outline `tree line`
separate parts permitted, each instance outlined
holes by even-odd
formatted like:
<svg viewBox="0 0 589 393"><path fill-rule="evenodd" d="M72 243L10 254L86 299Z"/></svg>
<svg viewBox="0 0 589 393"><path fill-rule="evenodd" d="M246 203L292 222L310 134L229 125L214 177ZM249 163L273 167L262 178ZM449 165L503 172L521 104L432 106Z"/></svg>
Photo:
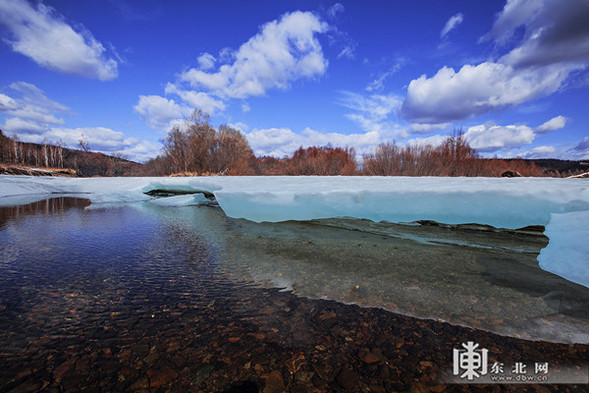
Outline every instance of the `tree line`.
<svg viewBox="0 0 589 393"><path fill-rule="evenodd" d="M349 147L343 148L330 146L300 148L294 152L292 156L281 159L267 156L256 157L243 134L227 125L221 125L217 130L210 124L208 115L196 110L183 126L173 127L163 141L162 153L141 167L142 175L155 176L183 175L187 176L218 175L321 175L416 176L499 176L507 171L524 176L547 176L546 171L532 162L517 160L482 159L474 149L470 147L460 129L438 146L400 146L393 142L379 144L374 151L363 156L360 165L356 159L355 149Z"/></svg>
<svg viewBox="0 0 589 393"><path fill-rule="evenodd" d="M253 175L320 175L324 176L343 175L392 176L477 176L494 177L503 175L540 176L563 176L565 172L551 171L530 161L514 159L507 160L481 158L475 149L471 148L459 129L449 136L438 146L425 145L401 146L393 142L383 143L357 161L355 151L352 147L315 146L297 149L291 157L277 158L268 156L256 157L246 138L241 132L225 124L216 128L211 125L209 116L198 110L182 125L173 127L162 141L163 147L159 155L143 164L134 163L119 155L114 157L92 152L86 141L80 140L80 149L70 149L61 144L37 144L20 142L16 137L9 138L0 131L0 163L72 169L82 176L158 176Z"/></svg>
<svg viewBox="0 0 589 393"><path fill-rule="evenodd" d="M68 148L62 143L51 144L47 143L41 144L22 142L16 137L8 137L0 129L0 163L7 165L12 165L59 169L66 168L71 169L81 176L121 176L130 175L138 164L125 159L122 155L110 156L100 153L89 151L88 142L80 140L81 150Z"/></svg>

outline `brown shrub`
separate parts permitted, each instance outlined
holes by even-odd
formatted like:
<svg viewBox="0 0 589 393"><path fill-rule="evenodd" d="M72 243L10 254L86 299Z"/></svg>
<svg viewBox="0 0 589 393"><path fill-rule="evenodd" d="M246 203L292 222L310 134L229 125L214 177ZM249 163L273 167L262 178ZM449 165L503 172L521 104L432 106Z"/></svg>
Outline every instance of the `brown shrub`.
<svg viewBox="0 0 589 393"><path fill-rule="evenodd" d="M286 175L316 175L323 176L346 175L357 175L356 170L355 151L351 148L335 148L328 145L323 147L310 147L306 149L301 147L295 152L291 158L286 160Z"/></svg>
<svg viewBox="0 0 589 393"><path fill-rule="evenodd" d="M477 152L470 146L459 129L454 135L448 137L439 147L425 146L412 146L400 147L394 143L388 143L379 145L374 152L364 156L363 169L362 173L366 175L387 176L467 176L472 177L477 176L496 177L508 170L519 172L523 176L546 176L546 172L534 163L522 160L512 160L508 161L496 159L483 159L479 157Z"/></svg>
<svg viewBox="0 0 589 393"><path fill-rule="evenodd" d="M151 166L158 166L154 170L160 174L169 175L175 173L215 173L231 175L250 175L254 173L251 163L254 157L253 153L245 137L239 131L222 124L217 131L209 123L209 117L200 111L195 111L183 128L175 127L169 132L163 142L164 148L161 156L152 161Z"/></svg>

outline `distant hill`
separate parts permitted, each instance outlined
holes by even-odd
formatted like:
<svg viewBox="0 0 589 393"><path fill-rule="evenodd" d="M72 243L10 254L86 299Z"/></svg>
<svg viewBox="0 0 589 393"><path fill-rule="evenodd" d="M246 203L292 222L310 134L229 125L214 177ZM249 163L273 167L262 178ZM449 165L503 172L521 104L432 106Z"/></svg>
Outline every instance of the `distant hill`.
<svg viewBox="0 0 589 393"><path fill-rule="evenodd" d="M61 169L69 169L66 174L74 170L76 175L85 177L96 176L128 176L140 168L141 164L132 161L121 156L117 157L95 152L67 148L59 145L30 143L17 141L4 135L0 129L0 164L4 164L4 173L23 173L42 174L44 171L26 169L27 167ZM52 171L59 174L58 171Z"/></svg>

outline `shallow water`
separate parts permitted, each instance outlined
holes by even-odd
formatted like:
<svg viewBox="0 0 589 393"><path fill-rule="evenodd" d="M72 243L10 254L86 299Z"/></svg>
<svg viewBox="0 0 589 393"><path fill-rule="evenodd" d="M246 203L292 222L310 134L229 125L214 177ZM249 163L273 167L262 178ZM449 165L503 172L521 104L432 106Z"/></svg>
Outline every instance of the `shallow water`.
<svg viewBox="0 0 589 393"><path fill-rule="evenodd" d="M5 374L0 373L0 385L11 389L29 383L35 391L89 386L120 390L163 387L171 383L199 386L220 366L210 358L225 343L246 343L246 338L253 341L242 350L277 344L278 355L302 345L319 347L306 318L315 318L319 327L331 318L329 303L295 302L292 294L281 294L265 288L284 288L299 296L381 308L406 315L439 320L521 338L559 342L589 342L589 290L539 269L535 258L547 240L538 233L526 231L500 231L470 226L460 228L429 225L397 225L348 219L259 224L229 218L217 207L163 207L147 203L103 208L78 199L58 198L25 206L0 209L0 360ZM196 375L181 381L176 370L192 367L186 363L196 363ZM101 365L92 378L85 376L95 361ZM348 333L343 343L361 340ZM242 365L246 371L256 364L254 359ZM190 353L171 359L182 348ZM269 379L267 369L255 373ZM103 377L111 369L113 377Z"/></svg>
<svg viewBox="0 0 589 393"><path fill-rule="evenodd" d="M302 222L264 223L260 224L226 217L220 209L184 207L176 210L175 222L190 231L207 237L209 244L217 250L217 261L220 271L238 282L254 282L270 288L283 288L301 296L335 300L367 307L379 307L406 315L439 320L520 338L568 343L589 343L589 289L538 268L537 256L548 241L536 227L513 232L475 225L448 226L427 222L420 224L396 224L344 218ZM170 211L142 203L137 208L168 218Z"/></svg>

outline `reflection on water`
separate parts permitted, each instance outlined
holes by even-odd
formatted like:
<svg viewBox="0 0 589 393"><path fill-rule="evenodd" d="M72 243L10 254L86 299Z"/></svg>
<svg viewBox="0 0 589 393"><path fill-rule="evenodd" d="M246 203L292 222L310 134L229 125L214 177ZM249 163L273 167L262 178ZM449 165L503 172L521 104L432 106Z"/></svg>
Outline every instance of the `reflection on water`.
<svg viewBox="0 0 589 393"><path fill-rule="evenodd" d="M402 377L413 382L415 362L430 358L440 345L449 345L437 361L447 367L456 331L448 333L450 344L436 342L445 338L413 320L367 310L302 299L265 288L285 288L302 297L326 299L395 311L402 314L437 319L518 337L569 342L589 342L589 290L539 269L535 257L547 239L530 231L497 231L473 227L453 228L431 225L398 225L347 219L261 224L227 218L219 207L162 207L147 203L107 208L79 209L89 202L61 197L27 206L0 208L0 390L76 390L88 385L95 390L156 390L171 386L181 392L205 384L204 392L247 377L268 382L272 364L283 364L294 384L322 391L332 390L337 371L370 340L380 340L382 367L362 375L363 381L393 380L392 360L409 363ZM402 335L429 334L421 349L410 349ZM450 329L449 325L432 323L432 329ZM396 367L397 383L401 377L401 364ZM409 389L404 383L388 390ZM375 320L374 334L366 321ZM313 362L327 364L321 372Z"/></svg>
<svg viewBox="0 0 589 393"><path fill-rule="evenodd" d="M63 213L65 209L73 207L82 208L86 207L90 205L90 201L86 199L67 197L55 197L57 198L48 199L29 204L4 207L0 208L0 228L10 220L18 220L18 219L28 215L58 213Z"/></svg>

